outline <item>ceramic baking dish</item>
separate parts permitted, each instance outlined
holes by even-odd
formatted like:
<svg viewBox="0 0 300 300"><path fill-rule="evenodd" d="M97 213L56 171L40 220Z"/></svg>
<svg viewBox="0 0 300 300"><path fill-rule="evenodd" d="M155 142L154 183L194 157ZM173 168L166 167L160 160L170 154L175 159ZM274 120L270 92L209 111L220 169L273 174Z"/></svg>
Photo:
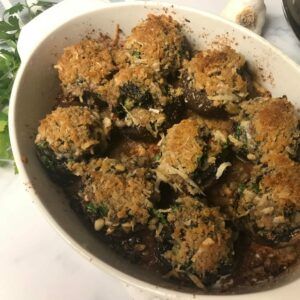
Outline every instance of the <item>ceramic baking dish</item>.
<svg viewBox="0 0 300 300"><path fill-rule="evenodd" d="M53 67L64 47L77 42L94 29L114 36L116 26L118 23L126 35L130 32L131 28L149 13L161 14L167 12L180 22L184 23L185 32L189 40L198 48L207 47L216 42L230 45L245 56L251 69L257 74L257 79L276 96L286 95L296 106L300 107L300 69L296 64L262 38L244 28L213 15L190 8L154 2L131 2L112 4L97 0L74 1L67 0L50 9L31 23L26 25L20 36L19 47L22 63L14 84L10 105L9 126L12 147L17 166L24 183L33 200L42 210L45 216L64 238L79 252L101 269L125 282L139 287L165 299L187 299L195 293L201 294L201 291L178 288L174 285L165 281L155 274L149 273L137 265L133 265L113 252L108 246L100 242L84 225L79 217L75 214L61 190L49 179L36 156L34 146L34 136L40 119L52 109L59 85L56 72ZM262 291L253 291L249 294L241 293L235 296L236 299L280 299L292 293L300 294L299 272L297 268L274 286L267 287ZM220 299L217 295L202 295L198 299Z"/></svg>

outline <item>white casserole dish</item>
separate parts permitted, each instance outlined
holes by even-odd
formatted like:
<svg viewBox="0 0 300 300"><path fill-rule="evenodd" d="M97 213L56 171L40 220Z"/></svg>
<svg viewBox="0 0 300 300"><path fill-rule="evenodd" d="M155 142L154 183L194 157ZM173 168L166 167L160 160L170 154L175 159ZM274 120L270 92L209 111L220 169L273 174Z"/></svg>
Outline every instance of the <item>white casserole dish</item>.
<svg viewBox="0 0 300 300"><path fill-rule="evenodd" d="M56 11L55 18L49 16L46 23L39 23L39 33L36 29L29 44L25 32L30 32L30 26L37 26L33 23L29 25L20 36L22 64L15 81L11 99L9 126L11 141L14 155L19 172L29 193L51 223L74 248L92 262L106 272L115 276L128 283L149 291L166 298L187 299L195 292L201 294L201 291L177 289L174 285L163 280L155 274L148 273L137 265L132 265L109 249L108 245L103 244L85 227L83 223L70 207L69 203L60 189L51 182L38 160L34 148L34 136L40 119L51 110L59 87L56 72L53 68L58 56L66 46L77 42L93 29L114 35L116 23L120 25L125 34L129 33L132 27L149 13L164 13L164 8L168 8L168 12L177 20L185 23L186 33L189 39L199 48L205 48L215 41L229 44L245 56L250 66L258 76L259 80L276 96L286 95L296 106L300 108L300 67L259 36L239 26L212 15L194 9L166 4L161 4L152 1L148 3L142 2L110 4L92 0L85 0L84 5L73 1L66 1L54 7ZM254 290L249 294L239 294L234 297L238 299L282 299L292 292L296 295L300 293L300 270L297 268L276 285L259 292ZM207 296L201 295L200 299L215 299L221 296ZM22 163L24 155L28 159L28 163Z"/></svg>

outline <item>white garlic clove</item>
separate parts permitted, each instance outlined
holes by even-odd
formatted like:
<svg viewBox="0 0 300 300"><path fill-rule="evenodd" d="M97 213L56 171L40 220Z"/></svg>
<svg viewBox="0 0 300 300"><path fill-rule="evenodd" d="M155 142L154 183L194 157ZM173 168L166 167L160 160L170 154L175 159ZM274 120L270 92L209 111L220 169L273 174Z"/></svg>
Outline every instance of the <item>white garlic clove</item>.
<svg viewBox="0 0 300 300"><path fill-rule="evenodd" d="M221 13L221 16L227 19L245 27L249 29L258 34L261 34L263 27L265 23L266 15L266 8L264 0L230 0L224 9Z"/></svg>

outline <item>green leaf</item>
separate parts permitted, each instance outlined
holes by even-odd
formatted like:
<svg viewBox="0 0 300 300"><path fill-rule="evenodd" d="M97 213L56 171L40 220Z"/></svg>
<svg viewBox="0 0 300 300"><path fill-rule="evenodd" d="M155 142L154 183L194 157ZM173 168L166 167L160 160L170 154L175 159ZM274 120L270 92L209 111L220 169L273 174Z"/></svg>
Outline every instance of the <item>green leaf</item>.
<svg viewBox="0 0 300 300"><path fill-rule="evenodd" d="M0 132L0 166L2 166L6 165L11 162L13 158L12 155L9 138L8 128L6 126L6 129L2 132Z"/></svg>
<svg viewBox="0 0 300 300"><path fill-rule="evenodd" d="M14 26L4 21L0 21L0 31L5 31L3 32L12 31L14 30Z"/></svg>
<svg viewBox="0 0 300 300"><path fill-rule="evenodd" d="M12 27L16 30L20 30L19 19L18 17L14 16L10 16L8 19L8 21Z"/></svg>
<svg viewBox="0 0 300 300"><path fill-rule="evenodd" d="M42 7L44 9L50 8L51 7L55 4L56 4L55 2L45 1L39 1L34 5Z"/></svg>
<svg viewBox="0 0 300 300"><path fill-rule="evenodd" d="M7 15L12 15L16 13L20 12L26 7L23 4L19 3L15 5L8 9L4 11L4 16Z"/></svg>
<svg viewBox="0 0 300 300"><path fill-rule="evenodd" d="M4 132L7 126L8 122L5 120L0 120L0 133Z"/></svg>

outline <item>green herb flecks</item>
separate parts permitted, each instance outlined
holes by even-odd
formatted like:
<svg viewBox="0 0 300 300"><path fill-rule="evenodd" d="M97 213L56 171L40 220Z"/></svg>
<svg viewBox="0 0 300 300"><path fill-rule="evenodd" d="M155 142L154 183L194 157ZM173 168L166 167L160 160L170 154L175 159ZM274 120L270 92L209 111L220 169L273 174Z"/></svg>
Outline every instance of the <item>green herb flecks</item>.
<svg viewBox="0 0 300 300"><path fill-rule="evenodd" d="M246 185L243 183L241 183L238 188L238 192L239 194L243 194L244 190L246 189Z"/></svg>
<svg viewBox="0 0 300 300"><path fill-rule="evenodd" d="M156 209L152 208L151 211L154 216L157 217L157 218L161 224L166 225L167 223L167 221L165 215L163 213Z"/></svg>
<svg viewBox="0 0 300 300"><path fill-rule="evenodd" d="M108 212L108 207L104 204L96 205L92 203L88 203L86 206L86 210L88 214L92 215L94 217L103 217L107 216Z"/></svg>
<svg viewBox="0 0 300 300"><path fill-rule="evenodd" d="M257 194L258 194L260 190L259 185L259 183L253 183L251 186L252 191L253 191Z"/></svg>
<svg viewBox="0 0 300 300"><path fill-rule="evenodd" d="M135 49L132 53L132 56L136 58L137 59L141 59L141 52L136 50Z"/></svg>
<svg viewBox="0 0 300 300"><path fill-rule="evenodd" d="M10 145L8 126L8 112L9 100L14 80L18 69L20 65L20 58L17 49L17 43L23 22L20 18L18 14L27 14L29 21L46 9L52 6L56 2L40 1L29 5L26 0L24 3L19 3L4 11L4 13L0 22L0 166L4 166L13 162L13 158Z"/></svg>

